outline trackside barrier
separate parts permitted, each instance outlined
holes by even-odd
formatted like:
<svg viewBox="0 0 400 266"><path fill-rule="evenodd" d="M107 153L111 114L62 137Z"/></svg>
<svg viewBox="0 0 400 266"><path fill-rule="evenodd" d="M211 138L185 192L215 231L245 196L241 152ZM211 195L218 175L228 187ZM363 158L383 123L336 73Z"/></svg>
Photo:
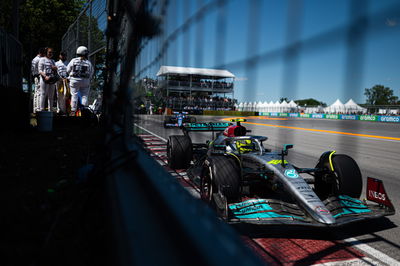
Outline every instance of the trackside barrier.
<svg viewBox="0 0 400 266"><path fill-rule="evenodd" d="M339 119L339 115L337 114L326 114L325 117L327 119Z"/></svg>
<svg viewBox="0 0 400 266"><path fill-rule="evenodd" d="M398 116L379 116L378 121L383 122L395 122L399 123L400 121L400 117Z"/></svg>
<svg viewBox="0 0 400 266"><path fill-rule="evenodd" d="M343 120L359 120L358 117L359 119L358 115L340 115L340 119Z"/></svg>
<svg viewBox="0 0 400 266"><path fill-rule="evenodd" d="M300 113L300 117L303 118L311 118L311 114L308 114Z"/></svg>
<svg viewBox="0 0 400 266"><path fill-rule="evenodd" d="M359 120L366 121L378 121L378 116L372 115L360 115L359 118Z"/></svg>
<svg viewBox="0 0 400 266"><path fill-rule="evenodd" d="M139 52L142 41L154 38L160 32L157 27L159 20L155 15L149 13L151 9L150 1L120 0L103 0L103 3L108 3L107 30L107 52L106 83L104 87L104 154L98 163L99 173L103 175L106 192L105 202L107 206L105 212L109 218L109 238L108 245L111 258L104 264L119 266L144 265L210 265L214 266L237 265L253 266L266 264L253 254L236 232L228 225L217 218L217 214L200 200L195 198L172 176L142 148L142 144L133 135L135 122L134 111L137 106L135 97L142 91L138 81ZM168 1L161 1L160 5L164 4L166 10ZM135 80L132 87L132 76Z"/></svg>
<svg viewBox="0 0 400 266"><path fill-rule="evenodd" d="M208 115L213 116L213 115L218 116L253 116L257 115L258 112L244 111L220 111L204 110L203 113L204 115Z"/></svg>
<svg viewBox="0 0 400 266"><path fill-rule="evenodd" d="M349 120L372 121L379 122L383 122L400 123L400 116L388 116L366 115L360 115L338 114L316 114L294 113L289 113L269 112L260 112L259 114L260 116L281 117L296 117L305 118L326 119Z"/></svg>
<svg viewBox="0 0 400 266"><path fill-rule="evenodd" d="M325 114L311 114L311 118L314 118L321 119L325 118Z"/></svg>

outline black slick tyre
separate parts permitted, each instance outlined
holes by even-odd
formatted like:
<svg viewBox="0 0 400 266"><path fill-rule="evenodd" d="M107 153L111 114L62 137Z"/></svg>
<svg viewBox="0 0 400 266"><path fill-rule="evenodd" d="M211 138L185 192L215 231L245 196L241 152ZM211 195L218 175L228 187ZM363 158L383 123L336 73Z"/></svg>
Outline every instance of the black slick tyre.
<svg viewBox="0 0 400 266"><path fill-rule="evenodd" d="M341 195L347 195L354 198L358 198L361 196L362 188L362 177L361 172L357 164L354 159L349 156L343 154L340 154L333 156L332 161L334 167L334 171L336 174L338 181L338 193Z"/></svg>
<svg viewBox="0 0 400 266"><path fill-rule="evenodd" d="M315 187L315 191L320 198L324 199L332 195L347 195L354 198L358 198L361 196L362 188L362 177L361 172L357 164L354 159L347 155L341 154L334 154L332 157L332 163L334 171L327 174L320 174L316 175L314 187ZM328 169L330 169L330 166L328 158L322 164ZM317 167L321 167L323 165L318 165Z"/></svg>
<svg viewBox="0 0 400 266"><path fill-rule="evenodd" d="M185 169L189 168L192 157L192 144L191 139L187 136L178 135L174 135L169 137L167 144L168 166L172 169Z"/></svg>
<svg viewBox="0 0 400 266"><path fill-rule="evenodd" d="M240 167L238 163L234 158L226 156L212 156L207 159L207 163L205 164L204 175L203 180L201 186L202 198L207 201L211 201L213 193L218 193L220 190L226 198L228 202L232 202L238 199L240 195Z"/></svg>

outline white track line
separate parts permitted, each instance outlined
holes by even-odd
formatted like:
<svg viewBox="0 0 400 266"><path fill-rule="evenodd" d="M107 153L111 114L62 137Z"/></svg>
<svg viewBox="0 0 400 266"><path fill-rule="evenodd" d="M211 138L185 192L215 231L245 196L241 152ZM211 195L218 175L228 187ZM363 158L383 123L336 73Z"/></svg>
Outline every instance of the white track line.
<svg viewBox="0 0 400 266"><path fill-rule="evenodd" d="M144 128L135 123L134 125L143 130L154 136L159 138L160 139L165 142L166 142L168 141L164 138Z"/></svg>
<svg viewBox="0 0 400 266"><path fill-rule="evenodd" d="M400 262L392 258L378 250L362 242L362 241L355 238L346 238L348 239L344 239L344 241L350 243L352 247L353 246L369 255L378 260L388 265L400 265ZM152 132L151 131L140 126L135 123L136 126L154 136L157 137L165 142L167 142L167 140L160 136ZM369 264L370 261L367 260L365 263L357 264L356 260L349 263L351 264L348 265L362 265ZM342 261L343 264L347 261ZM324 265L328 265L330 264L321 264ZM362 261L364 259L359 259ZM339 262L338 266L339 264L340 266L340 260ZM330 265L335 265L336 264L332 264ZM360 263L360 261L358 261L358 263Z"/></svg>
<svg viewBox="0 0 400 266"><path fill-rule="evenodd" d="M346 238L348 239L344 239L344 241L350 243L352 247L353 246L362 251L382 262L388 265L400 265L400 262L392 258L378 250L362 242L362 241L355 238Z"/></svg>
<svg viewBox="0 0 400 266"><path fill-rule="evenodd" d="M328 262L317 264L313 264L313 266L364 266L379 265L378 262L369 258L363 257L365 258L359 259L355 259L338 261Z"/></svg>

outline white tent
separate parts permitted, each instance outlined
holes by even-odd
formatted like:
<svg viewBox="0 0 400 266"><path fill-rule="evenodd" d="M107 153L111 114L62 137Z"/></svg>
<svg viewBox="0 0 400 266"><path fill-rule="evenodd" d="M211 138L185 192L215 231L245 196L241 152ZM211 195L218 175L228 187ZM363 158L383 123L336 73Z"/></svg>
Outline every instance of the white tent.
<svg viewBox="0 0 400 266"><path fill-rule="evenodd" d="M290 112L296 112L297 110L298 105L292 100L288 103L290 110Z"/></svg>
<svg viewBox="0 0 400 266"><path fill-rule="evenodd" d="M246 103L248 102L244 102L242 107L242 111L247 111L248 104Z"/></svg>
<svg viewBox="0 0 400 266"><path fill-rule="evenodd" d="M281 110L281 105L279 101L276 101L274 104L274 112L280 112Z"/></svg>
<svg viewBox="0 0 400 266"><path fill-rule="evenodd" d="M251 102L247 102L245 103L245 107L244 111L250 111L250 110L252 103Z"/></svg>
<svg viewBox="0 0 400 266"><path fill-rule="evenodd" d="M260 112L262 107L262 103L260 100L256 105L256 107L254 111L259 112Z"/></svg>
<svg viewBox="0 0 400 266"><path fill-rule="evenodd" d="M272 112L274 107L274 102L272 101L270 101L268 105L268 112Z"/></svg>
<svg viewBox="0 0 400 266"><path fill-rule="evenodd" d="M344 113L346 110L346 108L344 104L338 99L333 103L333 104L323 109L327 113Z"/></svg>
<svg viewBox="0 0 400 266"><path fill-rule="evenodd" d="M306 107L304 111L306 113L312 114L314 113L318 113L320 110L320 108L318 107Z"/></svg>
<svg viewBox="0 0 400 266"><path fill-rule="evenodd" d="M360 112L365 113L367 112L367 109L360 106L351 99L346 103L344 104L346 109L346 112L349 113L356 113Z"/></svg>
<svg viewBox="0 0 400 266"><path fill-rule="evenodd" d="M240 104L239 102L238 109L239 111L243 111L243 102L241 102Z"/></svg>
<svg viewBox="0 0 400 266"><path fill-rule="evenodd" d="M266 102L262 102L259 106L259 112L265 112L265 108Z"/></svg>
<svg viewBox="0 0 400 266"><path fill-rule="evenodd" d="M254 103L253 102L249 102L248 104L248 108L247 111L253 111Z"/></svg>
<svg viewBox="0 0 400 266"><path fill-rule="evenodd" d="M284 99L284 102L283 100L281 104L280 102L281 108L281 110L279 111L284 112L288 112L289 110L289 105Z"/></svg>

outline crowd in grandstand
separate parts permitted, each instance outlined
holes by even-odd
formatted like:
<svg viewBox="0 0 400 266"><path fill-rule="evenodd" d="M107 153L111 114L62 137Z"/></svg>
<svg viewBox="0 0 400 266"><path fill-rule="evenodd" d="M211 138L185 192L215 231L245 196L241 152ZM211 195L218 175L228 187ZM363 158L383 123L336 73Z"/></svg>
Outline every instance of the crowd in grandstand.
<svg viewBox="0 0 400 266"><path fill-rule="evenodd" d="M216 96L212 97L208 96L189 96L185 97L179 96L180 97L173 96L167 98L166 105L167 107L188 110L233 110L235 101L230 98Z"/></svg>
<svg viewBox="0 0 400 266"><path fill-rule="evenodd" d="M224 81L220 82L221 81L214 81L214 82L207 80L201 80L200 82L200 86L203 88L231 88L233 87L233 83L228 83Z"/></svg>

